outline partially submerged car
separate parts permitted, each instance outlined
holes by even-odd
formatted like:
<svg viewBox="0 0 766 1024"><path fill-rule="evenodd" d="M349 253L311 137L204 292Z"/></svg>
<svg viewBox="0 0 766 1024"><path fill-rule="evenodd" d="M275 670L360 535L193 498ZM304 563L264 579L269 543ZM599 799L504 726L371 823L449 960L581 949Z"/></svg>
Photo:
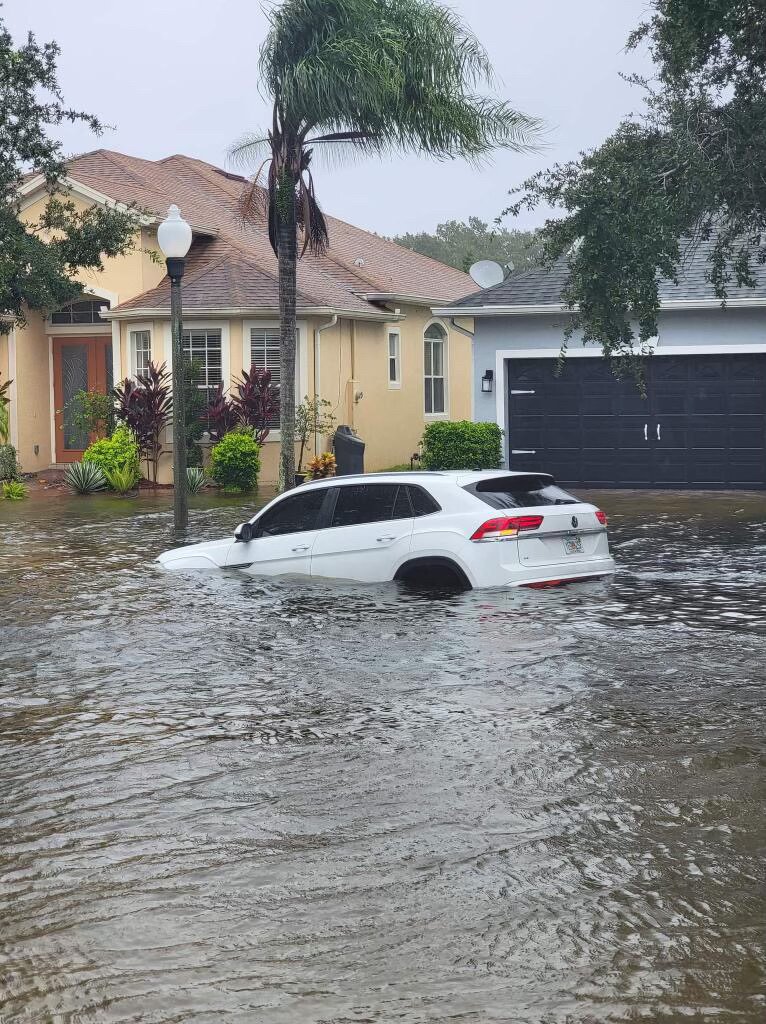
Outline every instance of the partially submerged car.
<svg viewBox="0 0 766 1024"><path fill-rule="evenodd" d="M171 549L157 559L167 569L233 568L264 575L298 575L353 580L370 583L398 580L417 582L439 577L469 588L517 586L542 586L607 576L616 570L608 547L606 514L559 488L549 474L505 471L384 473L339 477L309 482L274 499L227 539Z"/></svg>

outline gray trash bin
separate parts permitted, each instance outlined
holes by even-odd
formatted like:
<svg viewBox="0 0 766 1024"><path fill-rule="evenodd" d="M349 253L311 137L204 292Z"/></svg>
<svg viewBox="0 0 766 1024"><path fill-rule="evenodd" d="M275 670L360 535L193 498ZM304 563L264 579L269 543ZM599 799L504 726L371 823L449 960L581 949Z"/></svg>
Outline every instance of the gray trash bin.
<svg viewBox="0 0 766 1024"><path fill-rule="evenodd" d="M352 428L346 425L341 425L336 430L333 442L333 447L336 460L336 473L340 476L364 473L364 460L365 444L354 432Z"/></svg>

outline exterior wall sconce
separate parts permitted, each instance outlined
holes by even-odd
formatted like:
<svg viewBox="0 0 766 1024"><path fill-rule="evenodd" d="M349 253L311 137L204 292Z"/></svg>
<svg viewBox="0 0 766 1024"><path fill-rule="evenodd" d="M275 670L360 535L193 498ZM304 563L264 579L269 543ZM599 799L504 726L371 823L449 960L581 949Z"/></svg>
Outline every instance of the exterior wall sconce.
<svg viewBox="0 0 766 1024"><path fill-rule="evenodd" d="M482 393L492 393L493 389L494 374L493 370L487 369L484 375L481 379L481 389Z"/></svg>

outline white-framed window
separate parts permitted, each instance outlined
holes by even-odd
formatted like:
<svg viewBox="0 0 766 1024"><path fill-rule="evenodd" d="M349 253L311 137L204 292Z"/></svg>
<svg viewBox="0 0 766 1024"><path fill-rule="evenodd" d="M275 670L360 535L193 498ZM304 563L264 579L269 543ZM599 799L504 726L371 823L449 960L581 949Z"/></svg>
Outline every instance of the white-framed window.
<svg viewBox="0 0 766 1024"><path fill-rule="evenodd" d="M100 312L102 307L109 307L109 302L101 297L94 299L85 299L70 303L51 313L50 320L53 325L91 324L104 324Z"/></svg>
<svg viewBox="0 0 766 1024"><path fill-rule="evenodd" d="M432 323L424 332L424 409L426 415L442 415L446 413L446 332L440 324Z"/></svg>
<svg viewBox="0 0 766 1024"><path fill-rule="evenodd" d="M272 384L278 388L280 384L280 327L257 327L250 328L250 349L251 367L270 371ZM272 430L278 427L280 418L278 412L269 422L269 426Z"/></svg>
<svg viewBox="0 0 766 1024"><path fill-rule="evenodd" d="M198 387L207 392L210 399L223 379L222 328L192 328L182 331L182 347L184 355L189 361L197 364L196 382Z"/></svg>
<svg viewBox="0 0 766 1024"><path fill-rule="evenodd" d="M147 328L130 330L130 357L131 375L135 378L146 373L152 360L151 337L151 331Z"/></svg>
<svg viewBox="0 0 766 1024"><path fill-rule="evenodd" d="M401 339L399 330L388 330L388 388L395 389L401 388L402 383L401 368Z"/></svg>

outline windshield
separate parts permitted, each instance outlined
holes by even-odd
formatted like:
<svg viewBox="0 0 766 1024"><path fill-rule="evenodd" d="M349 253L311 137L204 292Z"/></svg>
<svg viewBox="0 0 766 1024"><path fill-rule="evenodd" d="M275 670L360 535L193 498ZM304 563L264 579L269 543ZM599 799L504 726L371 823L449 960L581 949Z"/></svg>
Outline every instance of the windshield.
<svg viewBox="0 0 766 1024"><path fill-rule="evenodd" d="M513 477L501 477L477 482L463 488L496 509L578 504L579 500L555 484L553 477L546 475L521 475Z"/></svg>

